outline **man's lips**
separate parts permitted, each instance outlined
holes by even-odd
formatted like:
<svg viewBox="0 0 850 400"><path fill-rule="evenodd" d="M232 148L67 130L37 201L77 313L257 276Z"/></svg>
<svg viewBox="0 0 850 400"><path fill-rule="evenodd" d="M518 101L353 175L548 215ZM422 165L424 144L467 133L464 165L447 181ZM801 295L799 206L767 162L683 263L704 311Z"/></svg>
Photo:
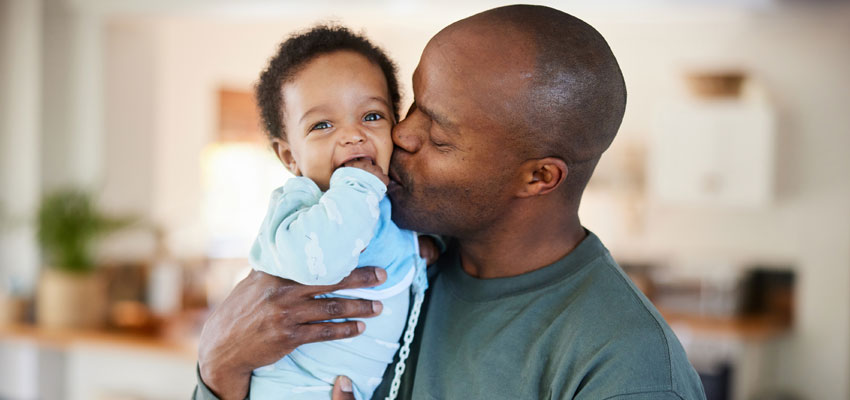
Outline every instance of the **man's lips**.
<svg viewBox="0 0 850 400"><path fill-rule="evenodd" d="M390 180L398 184L400 183L398 176L395 171L392 167L392 165L391 165L388 172L388 177L389 175Z"/></svg>
<svg viewBox="0 0 850 400"><path fill-rule="evenodd" d="M404 174L398 172L396 168L393 168L393 164L391 164L388 173L388 175L391 181L392 182L400 186L405 186L405 178Z"/></svg>

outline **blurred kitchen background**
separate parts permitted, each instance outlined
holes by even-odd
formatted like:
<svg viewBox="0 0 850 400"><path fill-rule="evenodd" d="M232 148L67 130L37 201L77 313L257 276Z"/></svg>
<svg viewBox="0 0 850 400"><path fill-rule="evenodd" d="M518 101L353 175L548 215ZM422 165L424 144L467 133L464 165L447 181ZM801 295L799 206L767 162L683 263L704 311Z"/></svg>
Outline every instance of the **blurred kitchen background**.
<svg viewBox="0 0 850 400"><path fill-rule="evenodd" d="M390 1L0 0L0 363L0 399L116 399L159 400L188 398L194 385L197 336L206 315L247 271L246 253L265 211L269 193L289 177L269 149L258 122L250 91L262 67L286 35L320 21L336 21L365 32L398 62L405 104L411 102L410 77L426 41L442 27L458 19L504 3L489 1ZM548 1L544 3L589 21L606 37L622 65L629 92L628 109L618 137L601 162L583 201L581 216L671 323L703 378L710 399L850 399L850 4L842 1L786 0Z"/></svg>

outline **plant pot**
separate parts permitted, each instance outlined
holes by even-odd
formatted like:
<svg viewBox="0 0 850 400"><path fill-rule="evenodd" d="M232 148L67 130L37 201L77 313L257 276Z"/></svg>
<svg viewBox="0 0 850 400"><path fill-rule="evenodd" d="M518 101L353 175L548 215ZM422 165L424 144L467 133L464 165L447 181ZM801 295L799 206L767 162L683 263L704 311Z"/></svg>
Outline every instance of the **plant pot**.
<svg viewBox="0 0 850 400"><path fill-rule="evenodd" d="M7 325L25 322L27 318L27 314L29 303L25 298L6 296L0 293L0 325Z"/></svg>
<svg viewBox="0 0 850 400"><path fill-rule="evenodd" d="M39 283L36 304L36 319L38 324L45 328L56 329L95 329L105 326L107 306L107 290L105 282L101 275L94 273L71 273L45 267L42 272Z"/></svg>

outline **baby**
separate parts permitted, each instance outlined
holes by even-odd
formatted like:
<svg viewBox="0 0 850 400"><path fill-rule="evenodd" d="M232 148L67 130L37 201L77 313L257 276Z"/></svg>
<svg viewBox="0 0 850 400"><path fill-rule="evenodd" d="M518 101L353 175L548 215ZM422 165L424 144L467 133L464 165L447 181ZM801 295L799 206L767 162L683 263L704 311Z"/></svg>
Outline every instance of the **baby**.
<svg viewBox="0 0 850 400"><path fill-rule="evenodd" d="M355 338L302 345L278 362L255 370L251 382L250 395L252 399L280 399L329 398L334 379L341 374L352 380L355 397L359 400L371 398L399 347L399 338L405 333L395 380L400 378L427 282L425 275L425 262L420 253L436 258L436 244L429 238L399 228L391 221L391 204L385 194L389 180L387 173L393 149L391 130L398 117L399 94L394 65L383 52L364 38L340 27L319 26L285 40L260 77L256 92L263 120L278 158L295 176L273 193L268 211L250 254L251 265L254 269L309 285L330 285L339 282L358 266L382 266L387 272L386 283L374 288L337 291L333 295L382 301L382 314L368 320L363 334Z"/></svg>

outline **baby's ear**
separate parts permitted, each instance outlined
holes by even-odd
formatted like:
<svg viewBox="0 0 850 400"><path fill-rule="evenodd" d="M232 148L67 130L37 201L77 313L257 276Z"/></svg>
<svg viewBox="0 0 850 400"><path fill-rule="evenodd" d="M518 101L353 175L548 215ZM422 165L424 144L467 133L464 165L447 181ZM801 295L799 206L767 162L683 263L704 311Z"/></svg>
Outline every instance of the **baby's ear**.
<svg viewBox="0 0 850 400"><path fill-rule="evenodd" d="M281 162L293 175L300 176L301 174L294 156L290 145L285 139L276 138L272 140L272 147Z"/></svg>

